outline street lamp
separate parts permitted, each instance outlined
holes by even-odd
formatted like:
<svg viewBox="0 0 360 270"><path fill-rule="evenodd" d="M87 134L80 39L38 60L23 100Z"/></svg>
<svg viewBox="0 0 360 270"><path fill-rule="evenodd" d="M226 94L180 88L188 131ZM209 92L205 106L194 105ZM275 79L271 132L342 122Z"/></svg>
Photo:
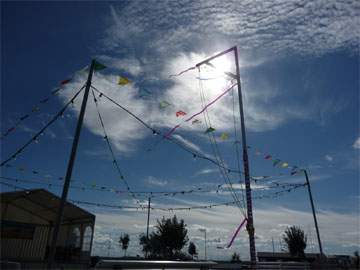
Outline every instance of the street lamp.
<svg viewBox="0 0 360 270"><path fill-rule="evenodd" d="M206 245L206 229L202 228L199 229L200 232L204 232L204 241L205 239L204 243L205 241L204 246L204 254L205 260L207 260Z"/></svg>

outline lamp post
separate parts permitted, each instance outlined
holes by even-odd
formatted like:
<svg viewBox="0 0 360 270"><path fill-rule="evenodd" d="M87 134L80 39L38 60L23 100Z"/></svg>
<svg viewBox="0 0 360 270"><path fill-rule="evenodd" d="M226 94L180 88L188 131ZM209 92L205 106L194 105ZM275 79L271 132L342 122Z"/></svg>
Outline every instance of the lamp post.
<svg viewBox="0 0 360 270"><path fill-rule="evenodd" d="M199 229L200 232L204 232L204 256L205 260L207 260L207 256L206 245L206 229L200 228L202 229Z"/></svg>

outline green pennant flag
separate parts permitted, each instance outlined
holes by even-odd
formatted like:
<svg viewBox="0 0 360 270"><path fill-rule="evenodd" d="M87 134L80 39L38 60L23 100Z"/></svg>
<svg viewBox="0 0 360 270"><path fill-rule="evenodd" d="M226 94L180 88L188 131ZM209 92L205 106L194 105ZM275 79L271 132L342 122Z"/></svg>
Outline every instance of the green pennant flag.
<svg viewBox="0 0 360 270"><path fill-rule="evenodd" d="M163 109L171 105L171 104L166 101L162 101L159 103L159 107L162 109Z"/></svg>
<svg viewBox="0 0 360 270"><path fill-rule="evenodd" d="M209 133L215 131L216 129L212 127L209 127L205 132L205 133Z"/></svg>
<svg viewBox="0 0 360 270"><path fill-rule="evenodd" d="M273 161L273 165L274 167L282 161L278 159L276 159Z"/></svg>
<svg viewBox="0 0 360 270"><path fill-rule="evenodd" d="M94 63L94 70L101 70L106 68L106 66L100 63L95 60Z"/></svg>

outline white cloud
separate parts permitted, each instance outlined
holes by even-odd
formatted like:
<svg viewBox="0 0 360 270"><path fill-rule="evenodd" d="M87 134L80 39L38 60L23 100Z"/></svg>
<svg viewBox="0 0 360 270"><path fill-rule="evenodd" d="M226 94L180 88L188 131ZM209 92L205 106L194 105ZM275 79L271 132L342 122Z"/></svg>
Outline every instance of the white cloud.
<svg viewBox="0 0 360 270"><path fill-rule="evenodd" d="M168 181L166 180L159 179L152 176L149 176L146 180L147 183L151 185L158 186L166 186L168 183Z"/></svg>
<svg viewBox="0 0 360 270"><path fill-rule="evenodd" d="M324 156L325 160L328 160L326 161L332 162L333 161L333 157L332 156L327 154L327 155Z"/></svg>
<svg viewBox="0 0 360 270"><path fill-rule="evenodd" d="M245 230L241 231L232 248L228 250L218 250L216 246L224 246L229 240L233 232L241 222L242 218L235 207L228 206L228 207L223 206L210 209L201 209L189 211L176 212L178 218L183 218L187 226L189 239L194 242L198 247L203 245L203 233L198 230L204 227L207 231L207 237L215 240L208 243L208 254L211 259L229 258L232 252L236 249L241 254L244 259L248 257L248 245L247 234ZM254 209L254 217L257 239L257 247L258 251L266 250L271 250L271 239L278 241L287 226L292 225L300 226L308 235L310 248L310 243L316 243L316 236L313 223L313 218L310 211L301 211L275 206L268 205L268 208L260 208ZM358 228L360 222L358 213L341 213L330 211L319 211L317 215L318 219L323 246L327 248L327 254L340 253L351 253L353 248L357 246L360 236ZM112 239L116 239L121 233L125 232L131 235L131 244L129 250L129 255L141 254L137 236L146 231L145 223L146 217L146 211L123 211L105 212L101 211L96 213L96 226L95 233L97 241L107 241L110 234ZM161 219L163 216L170 217L175 213L168 213L160 211L152 211L150 222L152 228L157 219ZM107 247L94 244L95 252L92 254L107 254ZM171 207L171 206L158 204L162 207ZM118 252L113 249L112 253L121 252L119 248ZM201 258L203 251L199 249Z"/></svg>
<svg viewBox="0 0 360 270"><path fill-rule="evenodd" d="M358 149L360 149L360 137L358 138L357 138L353 145L353 148Z"/></svg>
<svg viewBox="0 0 360 270"><path fill-rule="evenodd" d="M142 3L141 5L131 2L118 8L115 4L110 7L111 19L105 40L106 46L99 57L108 67L127 71L133 76L134 83L120 88L116 83L118 73L103 75L97 73L94 77L94 85L147 122L155 127L169 130L177 124L182 124L176 133L184 130L194 132L198 135L206 129L205 125L192 125L175 116L177 110L184 110L188 116L199 111L205 105L220 94L225 85L223 80L204 82L206 101L202 102L195 70L169 80L168 76L190 67L218 49L222 49L234 44L239 44L241 56L240 60L242 71L261 64L278 53L288 52L318 54L344 47L352 47L357 41L359 31L353 31L357 22L355 10L356 2L337 1L336 5L331 5L324 1L313 3L284 3L269 1L246 2L230 1L220 6L217 1L197 1L182 5L177 2ZM299 119L323 119L329 110L342 106L332 101L328 102L322 99L321 106L314 97L315 103L306 107L278 101L283 96L283 92L271 83L257 78L255 84L249 81L247 75L242 75L242 83L245 106L245 117L248 130L257 131L273 130L288 121ZM151 135L134 119L102 98L100 105L110 137L120 152L129 153L136 150L136 142ZM233 111L233 100L230 92L208 109L211 123L221 132L232 128L233 112L238 121L238 109L236 103ZM97 135L103 135L93 106L90 101L84 124ZM152 90L151 99L145 100L138 97L140 89ZM195 150L199 150L198 146L176 134L178 140ZM162 111L158 105L162 99L173 104ZM266 50L272 53L258 53L258 50ZM199 118L204 122L201 114Z"/></svg>
<svg viewBox="0 0 360 270"><path fill-rule="evenodd" d="M205 169L200 170L194 174L196 175L194 176L203 175L217 173L219 172L219 169L205 168Z"/></svg>
<svg viewBox="0 0 360 270"><path fill-rule="evenodd" d="M159 51L173 53L189 49L194 51L200 47L206 49L213 47L224 47L228 44L239 44L243 53L250 51L270 51L274 54L281 54L291 52L319 54L345 47L352 47L356 49L360 31L352 31L359 26L358 14L359 6L358 1L338 1L334 3L326 1L307 2L303 1L287 2L281 2L272 0L240 2L235 0L228 1L224 4L214 0L190 1L186 5L176 2L160 1L155 4L150 2L139 5L131 3L118 9L115 5L111 10L114 24L109 28L107 43L109 47L134 51L138 50L138 46L133 45L145 35L150 48L155 48ZM127 39L127 31L132 33L132 40Z"/></svg>

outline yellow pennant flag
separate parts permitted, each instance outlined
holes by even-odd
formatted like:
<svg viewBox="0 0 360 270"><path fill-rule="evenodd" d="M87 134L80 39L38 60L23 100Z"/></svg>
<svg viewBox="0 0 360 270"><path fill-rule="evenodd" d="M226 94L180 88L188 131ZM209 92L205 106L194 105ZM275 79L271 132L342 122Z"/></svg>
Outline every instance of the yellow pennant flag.
<svg viewBox="0 0 360 270"><path fill-rule="evenodd" d="M120 76L118 81L118 85L126 85L130 83L130 80L128 78L124 77L122 77Z"/></svg>
<svg viewBox="0 0 360 270"><path fill-rule="evenodd" d="M222 133L220 137L222 140L227 140L229 138L229 134L227 133Z"/></svg>
<svg viewBox="0 0 360 270"><path fill-rule="evenodd" d="M290 165L286 162L283 162L281 166L284 168L288 167Z"/></svg>

